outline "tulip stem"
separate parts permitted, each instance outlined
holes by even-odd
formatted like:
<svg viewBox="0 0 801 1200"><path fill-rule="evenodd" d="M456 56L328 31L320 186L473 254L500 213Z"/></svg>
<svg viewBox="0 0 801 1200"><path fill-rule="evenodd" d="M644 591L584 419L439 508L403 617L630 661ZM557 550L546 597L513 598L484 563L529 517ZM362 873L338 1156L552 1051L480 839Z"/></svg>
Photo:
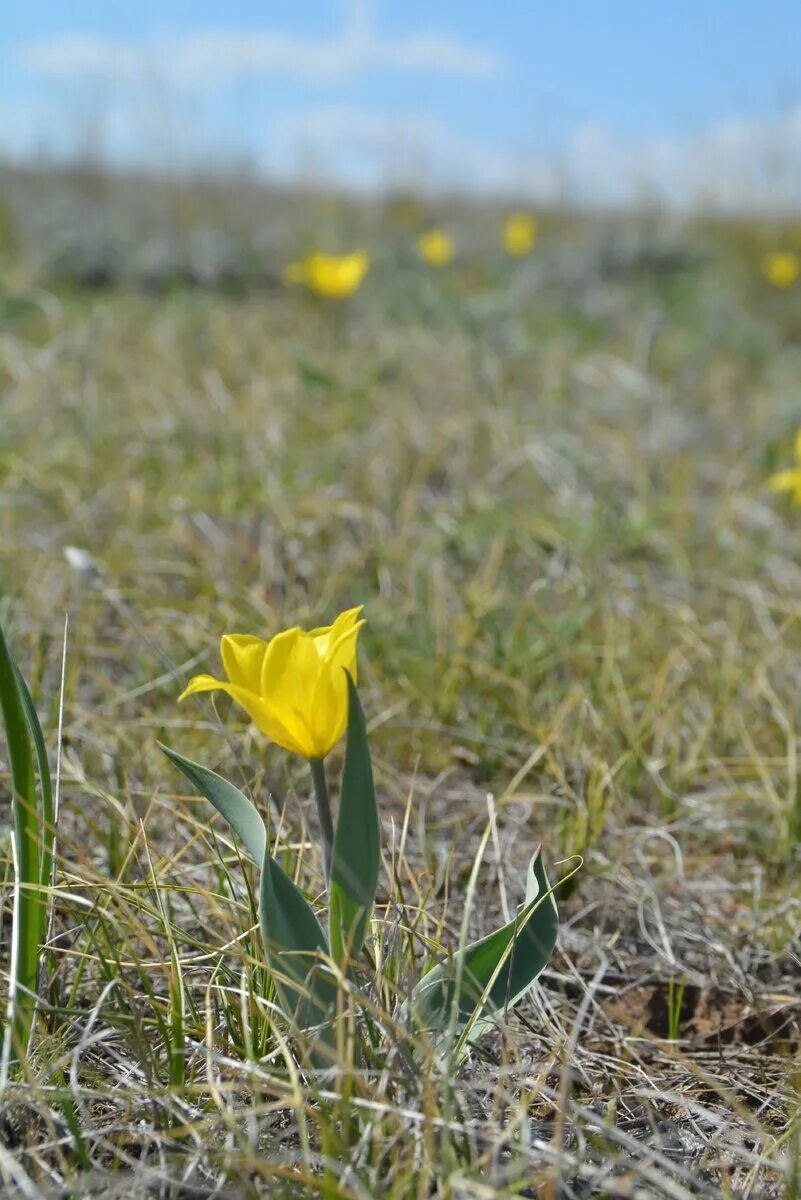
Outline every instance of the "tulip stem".
<svg viewBox="0 0 801 1200"><path fill-rule="evenodd" d="M318 814L322 835L324 867L326 880L330 879L334 838L334 831L329 794L325 773L324 762L323 758L314 758L309 760L311 769Z"/></svg>

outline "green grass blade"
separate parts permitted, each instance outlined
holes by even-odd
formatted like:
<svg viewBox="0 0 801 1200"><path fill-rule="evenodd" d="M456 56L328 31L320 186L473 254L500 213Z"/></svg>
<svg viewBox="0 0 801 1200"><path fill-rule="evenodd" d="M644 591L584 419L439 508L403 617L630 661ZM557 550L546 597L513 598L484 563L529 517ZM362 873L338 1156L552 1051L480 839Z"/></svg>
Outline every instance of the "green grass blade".
<svg viewBox="0 0 801 1200"><path fill-rule="evenodd" d="M264 823L256 808L236 787L219 775L195 762L184 757L159 742L159 747L185 777L217 810L228 822L240 838L254 860L261 866L265 856L267 841Z"/></svg>
<svg viewBox="0 0 801 1200"><path fill-rule="evenodd" d="M41 832L37 805L34 761L28 720L17 668L10 654L3 632L0 627L0 707L5 728L12 783L13 844L15 879L9 998L9 1022L3 1048L3 1064L7 1064L11 1056L22 1057L27 1053L35 1014L38 965L47 909L41 889Z"/></svg>
<svg viewBox="0 0 801 1200"><path fill-rule="evenodd" d="M365 719L355 684L348 673L347 680L349 701L346 752L333 853L330 889L330 935L332 951L338 962L342 962L347 954L358 951L364 942L374 903L380 864L380 830Z"/></svg>
<svg viewBox="0 0 801 1200"><path fill-rule="evenodd" d="M517 1003L531 986L547 963L555 947L558 929L558 915L538 849L529 866L525 908L516 918L494 932L467 946L424 976L412 992L411 1007L416 1023L429 1032L442 1031L454 1017L457 1031L473 1025L477 1019L484 1021Z"/></svg>

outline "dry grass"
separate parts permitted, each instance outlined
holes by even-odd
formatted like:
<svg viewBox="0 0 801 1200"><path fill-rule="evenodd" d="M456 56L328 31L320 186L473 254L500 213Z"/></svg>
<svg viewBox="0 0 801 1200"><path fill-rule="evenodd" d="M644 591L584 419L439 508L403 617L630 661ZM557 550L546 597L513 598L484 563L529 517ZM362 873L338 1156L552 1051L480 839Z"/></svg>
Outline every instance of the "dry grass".
<svg viewBox="0 0 801 1200"><path fill-rule="evenodd" d="M798 689L801 667L799 519L763 487L767 472L788 460L801 411L801 293L769 293L753 270L762 233L551 220L533 259L511 267L489 245L487 213L458 213L467 260L437 277L408 261L397 212L324 210L331 229L362 231L378 259L361 295L336 313L269 283L305 235L288 209L262 217L271 250L257 290L177 289L157 297L132 284L98 293L48 285L23 232L9 266L0 343L0 618L34 688L43 722L55 731L64 612L70 612L59 866L42 1022L29 1065L0 1100L0 1169L7 1195L424 1197L797 1196L801 1066ZM368 606L361 664L385 833L381 944L390 998L424 954L407 930L454 945L469 872L494 799L496 822L471 923L484 931L517 902L526 858L541 839L551 865L582 853L586 865L563 890L561 947L533 996L449 1078L433 1059L413 1073L392 1053L355 1080L356 1125L342 1120L341 1076L298 1075L273 1023L255 935L248 869L206 806L186 794L155 746L160 738L251 790L311 895L320 887L306 769L265 743L222 705L175 703L183 680L198 664L215 669L218 634L320 621L358 601ZM7 938L10 865L4 848L3 931Z"/></svg>

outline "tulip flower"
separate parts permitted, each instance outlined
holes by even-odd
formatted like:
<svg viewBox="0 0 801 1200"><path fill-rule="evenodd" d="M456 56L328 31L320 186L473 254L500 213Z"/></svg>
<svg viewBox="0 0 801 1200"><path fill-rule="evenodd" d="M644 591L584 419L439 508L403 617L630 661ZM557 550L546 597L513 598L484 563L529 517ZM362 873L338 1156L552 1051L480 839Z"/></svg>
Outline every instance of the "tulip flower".
<svg viewBox="0 0 801 1200"><path fill-rule="evenodd" d="M436 229L431 229L420 236L417 243L420 256L428 265L435 267L441 267L450 263L454 257L454 245L450 236L442 230Z"/></svg>
<svg viewBox="0 0 801 1200"><path fill-rule="evenodd" d="M530 214L523 212L517 212L509 215L505 221L503 233L504 243L507 254L513 257L523 257L529 254L533 248L537 232L537 222Z"/></svg>
<svg viewBox="0 0 801 1200"><path fill-rule="evenodd" d="M794 503L801 507L801 429L799 429L795 438L795 466L774 474L768 481L768 485L774 492L790 492Z"/></svg>
<svg viewBox="0 0 801 1200"><path fill-rule="evenodd" d="M309 255L306 259L289 264L283 272L284 281L288 283L301 283L320 296L333 299L343 299L353 294L360 286L370 266L370 256L362 250L343 255L333 255L319 252Z"/></svg>
<svg viewBox="0 0 801 1200"><path fill-rule="evenodd" d="M774 287L782 289L792 286L798 279L801 274L801 257L793 251L779 251L767 255L764 259L762 266L763 274Z"/></svg>
<svg viewBox="0 0 801 1200"><path fill-rule="evenodd" d="M358 620L362 605L341 613L332 625L307 632L295 627L278 634L269 641L250 635L224 635L221 641L221 656L228 681L221 681L210 675L195 676L180 697L215 690L227 692L249 715L253 723L275 743L309 759L321 828L326 876L330 875L334 830L323 760L341 737L348 722L347 672L355 683L357 670L356 645L358 634L365 622Z"/></svg>
<svg viewBox="0 0 801 1200"><path fill-rule="evenodd" d="M225 691L244 709L258 728L277 744L309 759L323 759L343 734L347 721L347 691L345 670L356 679L356 640L364 621L358 620L361 605L339 615L333 625L307 632L296 627L278 634L269 641L250 635L233 634L221 637L221 655L227 682L206 674L194 676L180 698L214 690Z"/></svg>

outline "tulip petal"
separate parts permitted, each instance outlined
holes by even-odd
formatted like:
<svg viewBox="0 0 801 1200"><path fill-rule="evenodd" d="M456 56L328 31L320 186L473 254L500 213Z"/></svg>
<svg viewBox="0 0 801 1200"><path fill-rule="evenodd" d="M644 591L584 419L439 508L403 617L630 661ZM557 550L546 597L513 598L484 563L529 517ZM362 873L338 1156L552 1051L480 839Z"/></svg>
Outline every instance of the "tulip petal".
<svg viewBox="0 0 801 1200"><path fill-rule="evenodd" d="M320 679L326 670L324 660L319 653L314 640L309 634L302 633L295 645L292 658L290 677L287 681L286 698L303 726L308 758L323 757L327 750L321 746L326 737L320 738L315 722L314 699Z"/></svg>
<svg viewBox="0 0 801 1200"><path fill-rule="evenodd" d="M285 674L291 660L295 644L303 632L296 626L277 634L269 641L262 664L261 675L259 686L260 694L267 694Z"/></svg>
<svg viewBox="0 0 801 1200"><path fill-rule="evenodd" d="M323 627L319 627L309 631L309 635L314 641L321 656L326 653L334 625L331 625Z"/></svg>
<svg viewBox="0 0 801 1200"><path fill-rule="evenodd" d="M211 691L226 686L210 674L202 674L193 677L179 697L179 702L191 695Z"/></svg>
<svg viewBox="0 0 801 1200"><path fill-rule="evenodd" d="M260 694L261 677L264 658L267 652L269 643L256 636L232 634L223 636L221 640L221 656L226 673L231 683L243 687L256 694Z"/></svg>
<svg viewBox="0 0 801 1200"><path fill-rule="evenodd" d="M359 605L340 613L332 625L312 630L309 635L314 639L320 657L326 658L331 648L343 633L354 625L364 606Z"/></svg>
<svg viewBox="0 0 801 1200"><path fill-rule="evenodd" d="M313 740L319 757L324 757L333 747L343 734L347 724L348 711L347 687L345 669L356 681L356 643L360 629L365 622L360 620L345 630L330 649L312 696L310 719Z"/></svg>
<svg viewBox="0 0 801 1200"><path fill-rule="evenodd" d="M258 720L255 714L259 704L258 696L234 684L218 680L214 677L209 675L201 675L193 678L185 690L179 698L179 701L190 695L218 690L224 691L240 704L248 713L254 721Z"/></svg>
<svg viewBox="0 0 801 1200"><path fill-rule="evenodd" d="M352 621L342 630L340 634L333 642L326 657L326 663L333 670L328 672L339 676L343 667L357 683L357 663L356 644L359 632L366 623L364 619L357 621L356 617L361 610L361 606L357 609L351 610L354 615Z"/></svg>
<svg viewBox="0 0 801 1200"><path fill-rule="evenodd" d="M210 675L200 675L193 678L179 698L181 700L190 695L216 690L220 690L231 696L247 713L256 726L274 742L284 748L296 753L304 754L303 740L297 738L295 730L286 727L258 694L237 685L218 680Z"/></svg>
<svg viewBox="0 0 801 1200"><path fill-rule="evenodd" d="M319 671L319 659L310 636L296 627L276 635L269 644L264 658L259 691L264 705L271 717L288 731L299 750L306 757L314 757L309 748L309 726L308 717L310 693Z"/></svg>

